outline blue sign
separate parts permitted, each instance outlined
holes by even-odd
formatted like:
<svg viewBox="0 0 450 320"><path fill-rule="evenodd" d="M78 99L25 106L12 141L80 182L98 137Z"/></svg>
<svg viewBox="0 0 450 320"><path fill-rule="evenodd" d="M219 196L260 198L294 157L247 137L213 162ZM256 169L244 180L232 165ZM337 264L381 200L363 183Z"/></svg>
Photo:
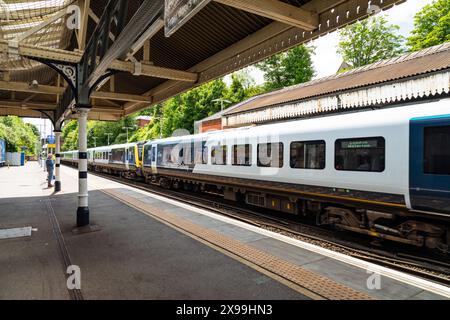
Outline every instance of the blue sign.
<svg viewBox="0 0 450 320"><path fill-rule="evenodd" d="M56 139L55 136L50 135L48 136L47 137L47 144L54 144L56 143Z"/></svg>
<svg viewBox="0 0 450 320"><path fill-rule="evenodd" d="M0 140L0 166L4 163L6 162L6 145L5 140L1 139Z"/></svg>

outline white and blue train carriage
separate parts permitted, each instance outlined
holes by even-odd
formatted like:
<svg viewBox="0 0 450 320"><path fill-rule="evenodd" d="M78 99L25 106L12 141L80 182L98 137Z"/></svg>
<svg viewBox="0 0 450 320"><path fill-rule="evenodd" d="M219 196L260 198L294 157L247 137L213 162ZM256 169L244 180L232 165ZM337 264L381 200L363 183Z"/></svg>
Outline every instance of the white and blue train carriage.
<svg viewBox="0 0 450 320"><path fill-rule="evenodd" d="M168 187L190 187L221 192L227 200L244 201L248 204L300 215L314 214L320 224L332 224L341 228L421 246L436 247L448 244L450 237L449 223L450 217L450 98L363 112L356 112L243 128L231 129L203 134L150 141L144 147L143 173L147 180Z"/></svg>

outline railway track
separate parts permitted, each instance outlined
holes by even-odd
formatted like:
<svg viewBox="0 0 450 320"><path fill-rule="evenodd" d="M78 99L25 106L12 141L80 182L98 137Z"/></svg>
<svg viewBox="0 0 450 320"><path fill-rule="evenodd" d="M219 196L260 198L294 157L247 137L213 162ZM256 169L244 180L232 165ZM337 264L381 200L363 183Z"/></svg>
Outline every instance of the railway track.
<svg viewBox="0 0 450 320"><path fill-rule="evenodd" d="M168 198L174 200L183 202L199 208L208 210L268 230L331 250L396 270L417 276L442 284L450 286L450 259L443 256L442 260L423 254L418 255L402 247L401 251L387 247L373 248L371 241L368 237L340 232L327 228L320 227L307 223L298 221L295 217L277 213L270 213L263 211L256 212L254 208L240 207L225 201L219 201L218 195L206 194L199 195L188 192L169 190L154 185L150 185L140 181L136 181L103 173L91 172L92 174Z"/></svg>

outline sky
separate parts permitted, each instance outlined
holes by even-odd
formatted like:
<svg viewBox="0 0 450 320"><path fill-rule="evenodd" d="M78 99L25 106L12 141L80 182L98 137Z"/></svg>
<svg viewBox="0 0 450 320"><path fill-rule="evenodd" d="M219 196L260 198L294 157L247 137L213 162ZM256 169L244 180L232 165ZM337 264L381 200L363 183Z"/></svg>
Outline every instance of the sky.
<svg viewBox="0 0 450 320"><path fill-rule="evenodd" d="M328 76L336 73L342 63L342 59L336 51L339 40L338 31L332 33L314 40L310 44L316 47L315 54L313 57L313 62L316 73L315 79ZM403 36L407 37L413 28L413 16L426 5L432 3L433 0L407 0L406 2L396 6L382 13L391 24L395 24L400 26L400 32ZM42 131L42 137L52 134L52 127L50 120L45 120L45 131L44 128L44 119L24 119L26 122L34 124ZM256 84L260 84L264 83L263 73L254 67L249 67L249 73L255 79ZM225 78L226 83L231 83L229 76Z"/></svg>

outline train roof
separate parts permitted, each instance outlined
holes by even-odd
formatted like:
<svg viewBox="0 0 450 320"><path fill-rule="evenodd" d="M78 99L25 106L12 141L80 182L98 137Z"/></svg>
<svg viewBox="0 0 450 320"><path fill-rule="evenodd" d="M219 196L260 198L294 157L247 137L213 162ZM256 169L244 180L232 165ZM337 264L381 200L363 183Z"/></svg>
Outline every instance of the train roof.
<svg viewBox="0 0 450 320"><path fill-rule="evenodd" d="M425 101L420 103L406 104L406 103L390 108L376 110L353 112L325 116L307 119L301 119L293 120L271 124L222 130L181 137L174 137L149 141L146 145L153 144L162 144L205 139L207 137L208 141L219 142L229 139L239 139L242 135L242 131L247 131L245 135L246 138L254 136L263 137L273 137L279 134L300 133L305 132L305 133L321 131L323 132L358 127L388 126L395 123L409 121L413 118L417 117L450 114L448 106L450 103L450 98L444 98L439 100Z"/></svg>
<svg viewBox="0 0 450 320"><path fill-rule="evenodd" d="M383 125L387 125L401 121L408 121L416 117L450 114L448 107L450 104L450 97L437 100L426 101L419 103L399 105L391 108L376 110L353 112L307 119L299 119L278 123L255 126L234 128L191 135L171 137L167 138L123 144L106 146L88 149L88 151L109 151L113 149L123 148L134 146L139 143L145 143L145 145L159 144L178 143L208 138L208 141L223 141L227 139L239 139L243 131L247 131L245 137L258 136L276 136L277 134L295 132L295 133L321 131L331 131L354 127L370 127ZM68 152L78 152L76 150Z"/></svg>
<svg viewBox="0 0 450 320"><path fill-rule="evenodd" d="M125 148L132 147L142 142L133 142L131 143L121 144L105 146L97 147L93 148L89 148L88 151L109 151L109 150Z"/></svg>
<svg viewBox="0 0 450 320"><path fill-rule="evenodd" d="M243 127L227 129L202 133L190 135L182 136L178 136L160 139L156 139L148 141L145 145L158 144L162 144L178 142L197 140L200 140L206 138L212 138L219 135L226 133L240 132L251 129L254 126L249 126L247 127Z"/></svg>

